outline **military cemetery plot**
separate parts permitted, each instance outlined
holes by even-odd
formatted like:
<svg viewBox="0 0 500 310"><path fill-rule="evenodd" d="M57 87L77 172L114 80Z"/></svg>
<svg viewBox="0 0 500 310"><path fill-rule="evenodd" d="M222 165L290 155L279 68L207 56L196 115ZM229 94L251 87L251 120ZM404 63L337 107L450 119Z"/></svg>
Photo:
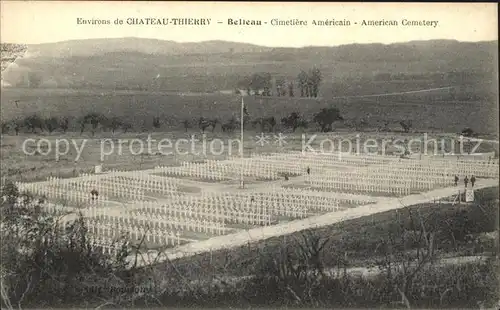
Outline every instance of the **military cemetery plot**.
<svg viewBox="0 0 500 310"><path fill-rule="evenodd" d="M87 174L71 179L51 178L43 182L17 184L21 191L29 191L44 200L43 211L72 215L81 212L86 219L88 227L96 246L107 252L117 251L117 240L126 239L133 243L141 241L146 249L163 249L200 241L262 226L269 226L332 212L345 211L360 206L374 203L386 197L402 197L435 189L454 186L454 177L472 175L479 179L494 178L498 175L498 160L447 158L432 156L416 159L376 155L326 154L289 152L253 156L249 158L230 157L226 160L207 160L202 163L184 162L177 167L159 166L151 170L133 171L110 171L97 174ZM243 190L237 187L242 174L247 185Z"/></svg>

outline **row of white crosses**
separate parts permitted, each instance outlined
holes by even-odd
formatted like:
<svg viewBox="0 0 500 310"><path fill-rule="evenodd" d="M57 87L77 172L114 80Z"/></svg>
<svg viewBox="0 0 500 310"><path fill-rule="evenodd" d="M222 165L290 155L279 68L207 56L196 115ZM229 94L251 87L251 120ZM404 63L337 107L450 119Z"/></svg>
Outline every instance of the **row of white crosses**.
<svg viewBox="0 0 500 310"><path fill-rule="evenodd" d="M182 162L181 165L183 171L188 173L191 171L203 171L204 175L201 176L212 180L220 180L218 181L226 180L231 173L232 172L229 166L224 164L220 161L212 160L206 160L205 163L198 163Z"/></svg>
<svg viewBox="0 0 500 310"><path fill-rule="evenodd" d="M184 216L182 212L171 212L168 214L161 212L146 212L142 210L134 210L130 213L138 220L145 223L157 223L161 225L167 225L168 227L183 231L203 232L220 235L224 234L227 230L224 223L220 221L212 221L205 218L202 219L198 218Z"/></svg>
<svg viewBox="0 0 500 310"><path fill-rule="evenodd" d="M164 246L173 245L179 245L183 239L182 240L180 231L173 231L165 226L155 226L150 223L128 217L109 216L105 215L100 215L96 217L87 219L87 225L91 234L93 235L106 237L110 240L115 240L122 237L128 237L134 240L141 240L143 237L146 242Z"/></svg>
<svg viewBox="0 0 500 310"><path fill-rule="evenodd" d="M404 183L400 181L396 184L387 179L387 183L381 182L382 183L372 182L349 182L347 178L342 179L334 179L328 180L320 179L322 180L311 179L308 183L310 186L323 189L342 192L343 191L352 192L350 191L371 192L382 192L395 194L400 195L409 195L411 192L411 186L410 182L406 181Z"/></svg>
<svg viewBox="0 0 500 310"><path fill-rule="evenodd" d="M294 188L281 188L280 190L284 192L286 196L301 196L307 198L309 201L305 203L313 209L317 209L323 211L336 211L344 205L363 205L373 203L375 202L375 200L367 198L352 194L334 194L330 195L326 193L319 190L310 189Z"/></svg>
<svg viewBox="0 0 500 310"><path fill-rule="evenodd" d="M182 231L187 230L198 232L209 232L220 235L226 233L227 229L222 218L218 218L217 212L206 212L210 210L205 210L203 216L194 214L197 206L196 204L192 204L190 209L185 206L179 206L177 210L169 206L163 205L159 203L150 201L133 201L130 206L131 211L122 215L124 223L130 224L137 220L140 224L145 225L148 223L157 224L163 227ZM92 209L87 216L98 218L101 216L108 218L113 217L107 214L107 209L103 209L99 211ZM182 207L185 209L180 209Z"/></svg>
<svg viewBox="0 0 500 310"><path fill-rule="evenodd" d="M467 159L459 159L451 161L451 160L437 158L431 160L431 164L438 169L448 169L449 175L457 175L462 176L469 175L474 175L477 177L485 177L494 178L498 177L499 169L499 163L498 159L487 160Z"/></svg>
<svg viewBox="0 0 500 310"><path fill-rule="evenodd" d="M404 170L401 172L409 172L413 175L418 175L424 178L442 179L442 184L449 184L455 175L462 176L469 175L474 175L477 177L498 177L498 161L473 160L459 160L435 158L429 158L431 159L419 160L405 160L397 162L394 162L389 165L374 167L370 166L370 169L376 169L382 172L388 173L391 170Z"/></svg>
<svg viewBox="0 0 500 310"><path fill-rule="evenodd" d="M296 174L302 174L302 168L297 162L284 160L273 155L254 155L250 158L246 158L242 159L237 157L233 157L228 160L221 161L213 160L207 160L203 163L182 162L180 167L168 167L160 166L155 168L153 171L168 174L174 176L184 176L195 177L213 180L224 180L236 177L243 173L244 176L261 178L266 179L279 179L279 173Z"/></svg>
<svg viewBox="0 0 500 310"><path fill-rule="evenodd" d="M368 158L364 155L357 158L350 156L338 156L327 154L311 155L305 157L301 162L313 167L312 173L306 177L306 183L314 187L337 191L357 191L380 192L394 193L402 195L411 193L412 180L407 179L403 176L397 174L389 175L381 173L378 174L365 169L365 165L377 163L382 164L387 161L386 158ZM335 164L340 162L345 163L341 166L349 170L341 169ZM360 165L353 165L356 163Z"/></svg>
<svg viewBox="0 0 500 310"><path fill-rule="evenodd" d="M69 179L65 179L54 177L49 177L46 183L49 187L53 188L62 189L64 193L64 191L75 191L83 194L87 197L91 197L90 191L94 189L99 190L99 197L94 197L95 200L108 200L107 191L100 187L99 183L100 177L95 177L89 174L84 174L80 177Z"/></svg>
<svg viewBox="0 0 500 310"><path fill-rule="evenodd" d="M248 197L244 199L234 199L224 193L216 192L207 192L202 194L198 201L195 205L208 210L214 210L219 218L223 219L225 223L236 223L256 225L271 225L272 219L268 206L253 204L251 200Z"/></svg>
<svg viewBox="0 0 500 310"><path fill-rule="evenodd" d="M491 171L498 172L498 167L493 161L463 160L452 160L450 165L450 159L432 158L425 160L405 159L376 155L324 154L287 154L288 159L294 158L305 167L311 167L316 174L309 179L316 178L314 185L325 188L336 189L391 192L401 194L408 194L412 188L419 189L430 189L440 185L449 185L451 181L450 175L469 173L477 176L492 175ZM376 185L377 181L389 181L396 185L393 191L388 186ZM352 172L348 173L342 172L343 175L339 176L338 169L347 167ZM330 178L320 175L331 173ZM364 168L366 173L361 172Z"/></svg>
<svg viewBox="0 0 500 310"><path fill-rule="evenodd" d="M437 156L431 156L420 159L402 159L394 156L370 155L339 154L339 156L327 154L321 154L313 155L311 154L310 158L322 158L326 161L335 161L342 162L345 164L378 164L386 164L415 165L428 165L436 169L436 173L441 173L446 167L448 175L471 175L473 174L480 177L495 177L498 175L499 163L498 159L488 159L490 160L481 159L467 158L467 159L451 157L452 158L445 158Z"/></svg>
<svg viewBox="0 0 500 310"><path fill-rule="evenodd" d="M157 192L164 194L179 194L176 179L156 177L148 173L141 173L142 178L134 178L112 173L105 175L95 176L85 175L79 178L62 180L60 179L49 179L49 186L54 186L56 192L58 190L69 195L73 191L80 192L82 197L90 197L90 191L97 190L99 195L93 198L100 201L105 201L107 196L111 196L130 199L144 199L146 191ZM140 175L135 172L134 175Z"/></svg>
<svg viewBox="0 0 500 310"><path fill-rule="evenodd" d="M268 220L267 225L271 224L271 219L268 215L279 215L288 216L296 218L303 218L308 216L308 210L299 200L287 199L285 195L270 193L263 193L262 195L258 195L255 193L205 193L213 197L224 210L231 213L240 221L244 221L251 224L256 215L263 214L266 216L263 218Z"/></svg>
<svg viewBox="0 0 500 310"><path fill-rule="evenodd" d="M192 196L172 197L168 204L153 202L139 202L140 209L146 213L161 214L169 216L175 216L187 219L188 229L193 229L193 223L196 224L198 220L201 224L201 228L197 228L197 231L209 231L213 233L222 234L226 233L225 223L242 223L258 225L269 225L271 221L270 215L264 209L254 209L247 207L242 203L235 203L234 201L221 199L220 195L208 193L201 196Z"/></svg>
<svg viewBox="0 0 500 310"><path fill-rule="evenodd" d="M200 178L212 180L222 180L226 179L225 175L221 171L217 170L210 171L205 163L201 163L183 162L180 167L168 167L162 169L163 173L170 175L177 176L184 176Z"/></svg>
<svg viewBox="0 0 500 310"><path fill-rule="evenodd" d="M289 174L302 174L302 168L298 162L293 160L287 153L283 154L272 154L268 155L260 154L255 154L250 158L246 158L242 159L234 157L231 158L230 162L232 162L235 169L239 169L243 168L245 175L275 179L279 178L278 173Z"/></svg>
<svg viewBox="0 0 500 310"><path fill-rule="evenodd" d="M411 189L432 189L439 185L442 185L448 183L443 176L435 176L431 175L425 176L410 173L402 169L399 171L390 171L384 172L367 170L365 171L339 171L331 170L318 174L313 174L308 177L308 182L312 182L316 181L320 182L324 181L338 183L338 182L345 183L348 189L352 183L363 187L363 185L378 187L379 183L383 187L386 185L397 187L407 187Z"/></svg>
<svg viewBox="0 0 500 310"><path fill-rule="evenodd" d="M271 225L271 215L267 208L251 204L251 199L247 196L248 199L237 201L224 196L220 193L207 192L200 196L195 196L191 195L170 197L167 203L161 203L149 201L138 201L131 203L141 211L134 211L134 214L141 214L140 212L147 214L164 215L172 217L182 217L187 223L187 229L193 229L193 225L197 225L198 220L201 226L195 231L209 231L213 233L222 234L226 233L225 223L240 223L256 225ZM181 225L182 221L176 221Z"/></svg>
<svg viewBox="0 0 500 310"><path fill-rule="evenodd" d="M49 187L59 192L60 196L65 197L70 201L72 201L71 196L70 198L72 192L75 192L79 194L78 196L85 197L82 199L88 200L92 203L96 204L98 203L102 204L107 201L109 201L109 196L115 193L108 187L101 183L100 179L95 179L91 178L87 177L82 178L66 179L55 179L49 180ZM92 196L91 191L93 190L98 190L98 196Z"/></svg>
<svg viewBox="0 0 500 310"><path fill-rule="evenodd" d="M279 159L259 158L252 158L253 162L252 161L252 166L259 170L262 167L271 167L273 171L286 174L302 174L300 163L293 161L284 161Z"/></svg>
<svg viewBox="0 0 500 310"><path fill-rule="evenodd" d="M210 198L216 201L218 206L225 206L233 204L238 204L242 206L244 210L248 210L253 213L259 210L263 206L266 213L274 215L283 215L301 218L311 215L311 213L336 211L343 208L347 204L352 205L354 204L359 205L373 202L373 200L360 199L357 195L345 195L341 198L331 195L326 195L319 191L314 191L302 189L280 188L278 189L274 188L268 192L227 193L213 192L202 193L205 200Z"/></svg>
<svg viewBox="0 0 500 310"><path fill-rule="evenodd" d="M396 177L407 178L412 181L412 187L419 188L430 189L436 186L443 186L450 185L453 179L450 176L449 170L445 168L441 169L437 169L435 167L421 163L411 163L407 164L399 163L393 163L390 165L373 165L366 168L367 173L370 173L374 175L384 175L392 178Z"/></svg>
<svg viewBox="0 0 500 310"><path fill-rule="evenodd" d="M187 223L188 230L193 230L196 224L196 231L202 231L207 232L209 231L213 234L222 234L226 233L225 223L228 218L228 216L220 206L214 203L208 203L196 197L187 199L188 195L182 199L173 199L167 204L155 202L140 202L138 209L132 212L137 215L147 216L152 215L160 216L161 215L168 218L185 218Z"/></svg>
<svg viewBox="0 0 500 310"><path fill-rule="evenodd" d="M117 187L125 186L137 189L141 191L153 192L162 193L177 192L180 183L179 179L156 176L152 174L144 171L141 175L137 176L139 174L135 173L130 175L124 174L115 174L111 173L104 179L108 182L113 182Z"/></svg>
<svg viewBox="0 0 500 310"><path fill-rule="evenodd" d="M418 180L412 179L411 175L402 173L385 173L373 172L369 170L361 171L357 168L352 168L356 171L323 170L318 173L313 173L306 178L306 183L311 186L333 190L359 191L376 192L383 192L404 195L410 194L413 188L420 189L430 189L434 187L435 183L432 179Z"/></svg>
<svg viewBox="0 0 500 310"><path fill-rule="evenodd" d="M41 197L43 196L50 200L63 200L70 204L92 204L97 205L102 203L107 200L105 197L101 197L100 200L92 200L91 198L90 191L86 191L74 190L67 189L63 186L56 186L45 183L37 182L39 183L16 183L17 186L23 193L24 191L32 193L36 197Z"/></svg>
<svg viewBox="0 0 500 310"><path fill-rule="evenodd" d="M53 177L49 177L46 182L30 183L18 183L18 187L22 190L28 191L37 196L43 195L52 200L56 199L60 199L72 204L81 204L106 205L109 199L106 197L110 196L132 199L144 199L144 194L145 190L151 188L151 191L158 191L164 193L178 193L174 179L170 179L158 177L154 179L150 174L141 172L139 173L128 173L131 175L144 177L141 179L127 178L116 172L112 172L105 175L97 175L84 174L78 178L68 179L64 179ZM92 196L91 191L97 189L98 196Z"/></svg>
<svg viewBox="0 0 500 310"><path fill-rule="evenodd" d="M222 181L239 176L243 170L243 175L271 179L277 179L278 177L272 166L269 165L265 166L261 164L256 168L255 164L252 165L251 162L246 160L242 161L238 159L233 161L222 161L208 160L204 163L182 162L180 167L157 167L156 170L157 171L170 175L174 177L179 176L185 176L206 179L216 181Z"/></svg>
<svg viewBox="0 0 500 310"><path fill-rule="evenodd" d="M109 195L116 197L132 199L144 199L144 190L133 186L133 181L129 180L124 180L124 178L119 176L109 177L102 175L96 176L88 175L84 175L72 184L79 189L89 192L94 189L98 191L100 197L102 195L108 196Z"/></svg>
<svg viewBox="0 0 500 310"><path fill-rule="evenodd" d="M279 178L276 167L268 164L263 163L253 158L246 158L244 159L236 159L232 160L227 163L233 173L233 176L240 175L242 172L244 176L249 177L253 177L272 180Z"/></svg>
<svg viewBox="0 0 500 310"><path fill-rule="evenodd" d="M180 244L180 231L174 232L166 225L162 225L152 226L156 223L150 223L141 219L137 219L130 216L111 216L104 214L99 214L98 216L88 219L87 224L94 233L101 236L103 234L110 237L111 239L121 237L123 233L130 235L133 240L139 240L143 237L146 237L146 241L150 242L153 241L148 234L155 235L158 244L163 244L168 245L169 243L173 244L175 243Z"/></svg>
<svg viewBox="0 0 500 310"><path fill-rule="evenodd" d="M162 222L174 225L178 229L185 230L189 230L201 232L210 232L219 234L223 234L226 230L223 219L219 218L219 213L215 206L208 208L205 206L200 206L194 202L196 197L189 198L190 203L183 201L179 198L173 199L171 203L167 204L148 201L143 201L136 205L139 207L130 213L139 218L146 218L155 222Z"/></svg>
<svg viewBox="0 0 500 310"><path fill-rule="evenodd" d="M337 167L354 166L358 167L381 163L382 164L397 161L402 159L395 157L378 156L368 155L355 155L339 153L334 154L330 154L316 153L307 152L303 154L301 153L289 154L297 160L301 162L303 167L308 166L319 168L326 166Z"/></svg>
<svg viewBox="0 0 500 310"><path fill-rule="evenodd" d="M394 164L408 166L419 166L428 167L435 170L435 173L448 173L448 176L457 174L462 175L475 174L476 176L489 177L495 177L495 172L498 172L499 162L498 164L498 159L489 160L479 159L457 159L453 157L452 158L428 157L421 160L417 159L405 159L398 161L394 161Z"/></svg>
<svg viewBox="0 0 500 310"><path fill-rule="evenodd" d="M270 204L273 206L271 210L275 213L283 215L291 215L290 212L285 212L289 209L303 211L298 214L292 211L292 215L303 218L311 214L311 212L324 211L336 211L340 208L338 201L329 197L315 197L313 198L299 193L290 189L284 189L283 191L264 193L256 193L256 199L257 203Z"/></svg>

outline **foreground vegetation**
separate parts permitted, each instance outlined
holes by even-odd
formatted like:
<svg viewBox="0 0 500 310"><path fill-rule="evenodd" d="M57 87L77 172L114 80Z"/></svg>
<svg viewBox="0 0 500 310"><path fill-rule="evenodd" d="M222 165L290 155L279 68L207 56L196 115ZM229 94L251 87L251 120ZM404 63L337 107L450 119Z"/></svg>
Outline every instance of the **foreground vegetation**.
<svg viewBox="0 0 500 310"><path fill-rule="evenodd" d="M498 224L498 188L479 190L477 203L465 206L452 206L448 204L415 206L350 221L315 230L305 231L247 246L139 268L134 265L140 258L139 248L121 240L117 244L121 249L116 256L100 254L92 243L92 239L87 232L81 217L63 231L56 217L41 213L37 207L38 200L18 192L10 182L2 187L2 307L10 309L29 307L93 306L114 307L166 306L239 307L249 306L366 307L406 308L415 307L431 308L464 307L470 308L493 307L498 300L497 255L498 246L491 236ZM480 254L484 259L460 263L442 264L441 257ZM368 277L351 273L352 266L375 266L377 271ZM126 261L127 255L137 258Z"/></svg>

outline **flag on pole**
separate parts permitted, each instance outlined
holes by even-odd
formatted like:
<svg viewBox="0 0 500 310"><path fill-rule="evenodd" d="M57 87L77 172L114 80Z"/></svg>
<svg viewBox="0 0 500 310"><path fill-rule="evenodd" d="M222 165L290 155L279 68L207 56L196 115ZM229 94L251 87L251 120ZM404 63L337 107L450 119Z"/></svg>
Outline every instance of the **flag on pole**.
<svg viewBox="0 0 500 310"><path fill-rule="evenodd" d="M240 150L240 154L242 161L243 159L243 152L244 146L243 148L244 130L244 114L247 114L246 107L244 103L244 100L242 95L241 100L241 114L240 119L241 123L240 127L241 131ZM240 183L240 188L244 188L244 167L242 164L241 168Z"/></svg>
<svg viewBox="0 0 500 310"><path fill-rule="evenodd" d="M244 97L249 95L247 91L246 90L238 89L239 92L242 97Z"/></svg>
<svg viewBox="0 0 500 310"><path fill-rule="evenodd" d="M240 89L239 91L242 97L241 99L243 100L241 102L243 114L246 116L250 116L249 115L246 105L244 103L244 99L242 98L248 95L245 91Z"/></svg>

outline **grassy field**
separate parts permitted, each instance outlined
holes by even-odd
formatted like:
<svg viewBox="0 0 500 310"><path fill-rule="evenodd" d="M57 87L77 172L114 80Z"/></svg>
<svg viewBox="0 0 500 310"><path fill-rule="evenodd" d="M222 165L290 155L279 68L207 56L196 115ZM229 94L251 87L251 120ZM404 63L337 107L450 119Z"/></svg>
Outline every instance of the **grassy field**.
<svg viewBox="0 0 500 310"><path fill-rule="evenodd" d="M398 127L397 123L402 120L412 119L415 130L458 132L468 126L478 133L497 132L498 125L495 111L499 111L495 97L496 85L487 81L469 84L461 82L457 85L452 81L397 81L345 80L322 86L323 99L313 99L290 97L245 97L245 103L252 118L275 116L278 120L292 112L298 112L309 120L323 107L337 107L346 120L366 119L369 127L376 127L385 121L391 122L390 126ZM134 125L135 130L150 127L154 116L160 116L165 126L181 128L183 119L197 119L202 116L208 118L218 118L222 123L239 114L239 107L241 99L237 96L218 93L209 94L203 93L182 94L179 90L173 92L96 90L56 89L25 89L3 88L1 96L2 101L1 114L2 121L24 117L32 113L38 113L43 116L62 116L77 118L91 112L95 112L110 116L117 116ZM425 92L376 97L358 97L366 95L411 91L450 86L456 86L453 94L448 89ZM77 128L79 124L73 123L73 128ZM342 121L336 125L342 128Z"/></svg>

